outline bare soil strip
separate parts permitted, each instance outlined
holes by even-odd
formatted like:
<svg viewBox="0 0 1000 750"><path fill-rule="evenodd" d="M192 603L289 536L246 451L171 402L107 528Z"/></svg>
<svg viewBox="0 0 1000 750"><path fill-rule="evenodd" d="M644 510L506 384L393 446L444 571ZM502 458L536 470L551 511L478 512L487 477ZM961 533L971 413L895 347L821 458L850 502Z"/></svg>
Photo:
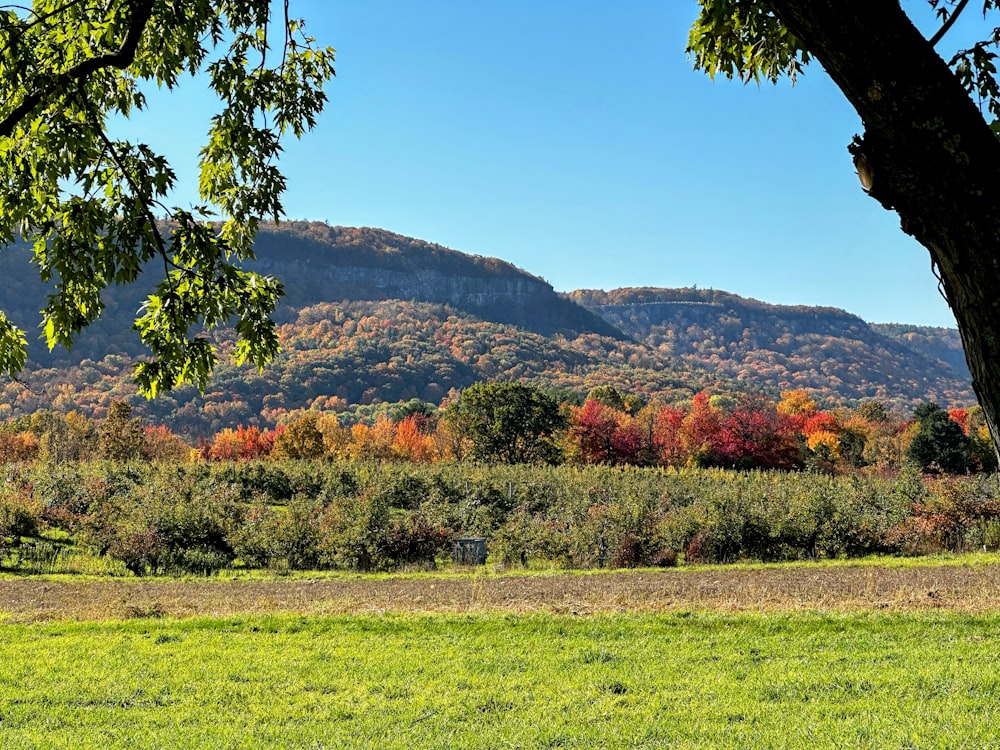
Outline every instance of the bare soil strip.
<svg viewBox="0 0 1000 750"><path fill-rule="evenodd" d="M0 622L33 622L49 620L96 620L144 617L230 616L273 613L302 614L455 613L487 612L587 614L697 610L748 612L812 610L831 611L901 611L939 609L978 613L1000 610L1000 565L907 567L901 568L862 565L839 567L788 567L755 569L669 570L588 574L483 575L452 577L310 580L222 581L120 580L72 581L25 578L0 580Z"/></svg>

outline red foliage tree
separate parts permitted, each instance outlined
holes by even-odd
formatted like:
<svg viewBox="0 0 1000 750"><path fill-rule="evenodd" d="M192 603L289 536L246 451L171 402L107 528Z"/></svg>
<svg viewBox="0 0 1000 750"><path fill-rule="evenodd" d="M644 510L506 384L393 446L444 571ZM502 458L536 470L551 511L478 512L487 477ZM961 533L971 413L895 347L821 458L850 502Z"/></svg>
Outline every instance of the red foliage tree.
<svg viewBox="0 0 1000 750"><path fill-rule="evenodd" d="M683 438L683 425L687 412L681 407L666 406L658 412L655 419L653 441L659 461L663 465L676 467L685 465L688 457L685 448Z"/></svg>
<svg viewBox="0 0 1000 750"><path fill-rule="evenodd" d="M395 433L392 445L392 451L398 458L415 462L432 462L435 458L435 449L433 437L422 432L421 425L426 424L427 420L426 416L421 414L411 414L395 424Z"/></svg>
<svg viewBox="0 0 1000 750"><path fill-rule="evenodd" d="M279 431L263 430L256 426L245 427L240 424L236 429L226 428L215 435L212 443L203 445L200 450L202 458L217 461L227 460L231 461L260 459L268 456L273 448L275 439Z"/></svg>
<svg viewBox="0 0 1000 750"><path fill-rule="evenodd" d="M968 409L962 408L954 408L948 410L948 414L952 421L956 422L962 429L966 435L970 435L969 414Z"/></svg>
<svg viewBox="0 0 1000 750"><path fill-rule="evenodd" d="M681 441L690 464L701 465L709 465L714 462L713 449L722 425L721 411L710 403L709 391L701 391L694 396L691 407L682 424Z"/></svg>
<svg viewBox="0 0 1000 750"><path fill-rule="evenodd" d="M742 469L760 468L791 470L799 465L799 448L793 421L789 416L778 413L773 403L764 399L747 397L724 419L718 434L712 445L712 457L721 465Z"/></svg>
<svg viewBox="0 0 1000 750"><path fill-rule="evenodd" d="M573 410L568 440L585 462L592 463L600 463L614 465L637 463L642 449L642 438L640 429L626 415L598 401L588 399L583 406Z"/></svg>

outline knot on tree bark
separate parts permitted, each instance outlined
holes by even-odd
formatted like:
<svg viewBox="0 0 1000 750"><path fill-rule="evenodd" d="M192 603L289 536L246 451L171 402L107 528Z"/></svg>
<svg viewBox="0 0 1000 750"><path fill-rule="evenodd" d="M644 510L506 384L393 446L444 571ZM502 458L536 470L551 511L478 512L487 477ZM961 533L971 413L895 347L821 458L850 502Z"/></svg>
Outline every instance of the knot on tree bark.
<svg viewBox="0 0 1000 750"><path fill-rule="evenodd" d="M865 152L863 138L855 135L851 143L848 147L848 151L852 155L854 164L863 190L867 193L871 193L875 183L875 178L874 167Z"/></svg>
<svg viewBox="0 0 1000 750"><path fill-rule="evenodd" d="M897 204L891 197L892 192L891 179L885 179L892 171L884 169L886 158L886 152L875 144L870 136L866 132L865 136L855 135L847 148L852 157L862 189L888 210L895 210Z"/></svg>

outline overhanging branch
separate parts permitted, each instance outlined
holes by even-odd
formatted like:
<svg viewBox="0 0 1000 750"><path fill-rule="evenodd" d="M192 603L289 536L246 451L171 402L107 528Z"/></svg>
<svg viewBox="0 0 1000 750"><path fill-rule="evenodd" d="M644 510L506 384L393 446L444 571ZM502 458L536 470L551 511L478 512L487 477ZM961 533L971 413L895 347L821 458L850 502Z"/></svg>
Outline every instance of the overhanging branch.
<svg viewBox="0 0 1000 750"><path fill-rule="evenodd" d="M110 67L125 69L134 62L137 49L153 9L153 0L133 0L130 4L132 12L127 33L122 45L116 51L85 60L53 78L44 88L30 92L0 123L0 137L9 137L16 126L50 96L57 92L69 90L77 84L83 82L99 70Z"/></svg>
<svg viewBox="0 0 1000 750"><path fill-rule="evenodd" d="M969 0L960 0L957 6L954 10L948 17L936 34L928 41L933 48L943 38L952 27L959 16L968 4Z"/></svg>

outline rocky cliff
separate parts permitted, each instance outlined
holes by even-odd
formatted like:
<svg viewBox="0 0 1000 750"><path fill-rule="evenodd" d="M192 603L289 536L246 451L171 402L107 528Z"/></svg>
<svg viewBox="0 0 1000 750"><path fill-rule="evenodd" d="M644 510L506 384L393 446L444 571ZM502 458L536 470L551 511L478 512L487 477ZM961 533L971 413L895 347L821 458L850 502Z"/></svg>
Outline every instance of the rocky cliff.
<svg viewBox="0 0 1000 750"><path fill-rule="evenodd" d="M382 300L397 299L444 304L487 320L515 325L543 335L561 333L571 337L589 332L621 339L623 334L600 317L557 294L549 283L502 260L466 254L379 229L334 227L306 222L294 222L266 229L258 235L256 269L280 278L286 286L285 307L291 310L334 300Z"/></svg>

